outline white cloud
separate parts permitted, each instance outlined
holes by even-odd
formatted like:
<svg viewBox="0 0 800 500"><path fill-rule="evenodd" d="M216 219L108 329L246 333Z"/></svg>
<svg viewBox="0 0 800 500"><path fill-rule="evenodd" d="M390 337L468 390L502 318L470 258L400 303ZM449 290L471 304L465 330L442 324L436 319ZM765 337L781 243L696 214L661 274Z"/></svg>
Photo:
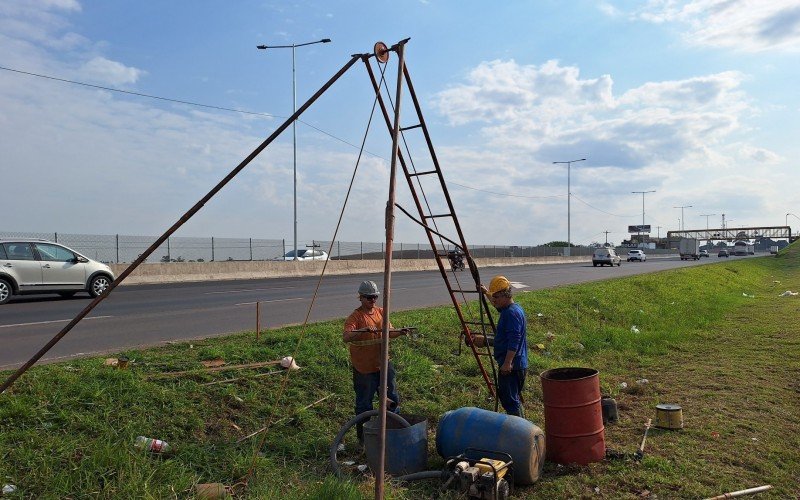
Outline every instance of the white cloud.
<svg viewBox="0 0 800 500"><path fill-rule="evenodd" d="M750 109L746 98L739 86L744 76L736 72L726 72L676 81L650 82L626 92L618 97L614 96L612 78L608 75L590 79L581 79L578 68L561 66L554 60L539 66L523 66L511 61L491 61L480 65L470 72L466 82L440 92L434 101L437 108L454 125L479 124L486 140L496 148L509 147L533 153L542 162L574 156L592 156L592 165L632 169L661 164L672 164L694 153L701 153L711 143L721 140L740 127L740 117Z"/></svg>
<svg viewBox="0 0 800 500"><path fill-rule="evenodd" d="M80 70L80 75L85 78L93 81L97 81L111 85L120 85L136 83L140 77L146 73L139 69L126 66L121 63L97 56L85 63Z"/></svg>
<svg viewBox="0 0 800 500"><path fill-rule="evenodd" d="M654 23L679 23L687 27L683 37L690 43L753 52L772 50L800 51L800 5L794 0L692 0L688 1L668 0L651 0L646 5L631 13L632 17Z"/></svg>

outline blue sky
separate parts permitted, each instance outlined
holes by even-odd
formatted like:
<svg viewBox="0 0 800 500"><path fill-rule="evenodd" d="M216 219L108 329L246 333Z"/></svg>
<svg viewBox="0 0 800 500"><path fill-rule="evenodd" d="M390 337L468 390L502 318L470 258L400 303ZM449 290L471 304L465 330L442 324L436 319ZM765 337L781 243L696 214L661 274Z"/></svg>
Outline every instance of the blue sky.
<svg viewBox="0 0 800 500"><path fill-rule="evenodd" d="M467 242L473 244L537 244L567 238L567 172L551 162L588 158L571 166L571 240L584 243L623 240L628 225L642 223L642 197L631 191L647 191L645 222L662 234L677 228L683 204L686 229L710 226L719 227L723 212L732 226L783 225L787 218L796 231L800 226L800 186L795 160L799 158L800 2L784 0L528 1L276 2L4 0L0 8L0 132L0 164L7 210L0 231L23 231L159 235L243 159L292 112L291 50L256 50L256 44L288 44L330 38L333 42L296 49L298 103L302 102L356 53L368 52L379 39L390 44L410 36L405 57ZM298 244L331 239L359 150L369 117L373 95L361 64L354 67L303 116L298 128ZM186 236L292 238L292 136L289 130L177 233ZM371 131L338 238L349 241L382 241L391 141L382 123L376 122ZM259 115L209 109L60 82L10 71L15 70L146 94L253 112ZM395 240L412 243L426 240L419 227L399 214ZM400 182L397 200L411 209L406 183ZM410 100L405 96L404 116L411 120ZM393 58L387 74L397 69Z"/></svg>

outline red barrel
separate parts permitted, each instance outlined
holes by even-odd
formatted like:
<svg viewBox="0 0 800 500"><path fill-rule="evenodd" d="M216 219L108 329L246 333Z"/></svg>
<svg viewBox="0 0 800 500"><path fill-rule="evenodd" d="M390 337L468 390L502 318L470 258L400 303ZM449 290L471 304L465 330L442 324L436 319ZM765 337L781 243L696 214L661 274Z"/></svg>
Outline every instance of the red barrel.
<svg viewBox="0 0 800 500"><path fill-rule="evenodd" d="M567 367L548 370L540 375L542 385L545 419L545 431L547 447L547 460L563 464L575 463L583 465L602 460L605 456L604 428L602 418L601 396L598 371L590 368Z"/></svg>

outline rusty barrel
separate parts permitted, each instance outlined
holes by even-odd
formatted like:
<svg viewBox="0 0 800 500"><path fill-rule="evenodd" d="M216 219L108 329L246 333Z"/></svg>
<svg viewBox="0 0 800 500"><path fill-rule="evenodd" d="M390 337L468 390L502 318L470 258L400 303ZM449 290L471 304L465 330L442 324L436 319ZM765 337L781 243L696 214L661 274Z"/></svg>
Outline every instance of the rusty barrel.
<svg viewBox="0 0 800 500"><path fill-rule="evenodd" d="M567 367L548 370L540 375L542 385L545 419L545 433L547 445L547 460L563 464L575 463L583 465L602 460L605 455L605 447L600 388L598 371L590 368Z"/></svg>

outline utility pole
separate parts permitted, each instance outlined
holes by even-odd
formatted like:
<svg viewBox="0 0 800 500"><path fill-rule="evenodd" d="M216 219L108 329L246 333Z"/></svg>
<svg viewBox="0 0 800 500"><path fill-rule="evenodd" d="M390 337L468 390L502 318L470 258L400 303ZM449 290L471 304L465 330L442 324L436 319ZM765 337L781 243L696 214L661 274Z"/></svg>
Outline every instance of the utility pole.
<svg viewBox="0 0 800 500"><path fill-rule="evenodd" d="M608 236L607 236L610 231L606 230L602 232L606 233L605 234L605 245L608 246Z"/></svg>

